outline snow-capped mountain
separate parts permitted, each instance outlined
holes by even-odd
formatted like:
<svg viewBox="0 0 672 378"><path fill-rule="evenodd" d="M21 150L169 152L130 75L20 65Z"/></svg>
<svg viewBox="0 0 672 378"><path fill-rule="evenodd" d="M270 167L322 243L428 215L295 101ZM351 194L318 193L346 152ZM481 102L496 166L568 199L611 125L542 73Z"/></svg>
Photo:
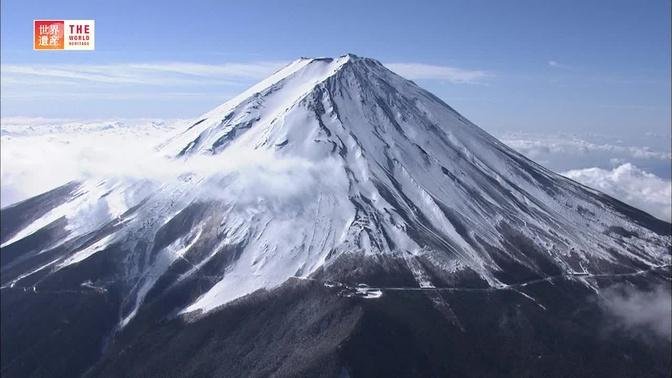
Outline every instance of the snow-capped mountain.
<svg viewBox="0 0 672 378"><path fill-rule="evenodd" d="M516 290L528 301L546 309L536 296L517 290L528 283L563 278L590 292L599 291L600 283L595 277L629 276L670 266L670 225L601 193L552 172L523 157L461 116L437 97L392 72L375 60L348 55L337 58L298 59L224 104L194 120L156 147L156 154L139 159L137 170L111 171L109 177L72 183L2 210L2 289L4 293L74 293L105 296L106 321L100 334L121 346L162 318L205 324L217 314L263 291L280 292L288 285L317 285L341 298L380 299L389 290L417 290L433 294L443 289ZM457 328L464 328L444 297L428 294L435 308ZM107 361L98 367L104 370L118 364Z"/></svg>

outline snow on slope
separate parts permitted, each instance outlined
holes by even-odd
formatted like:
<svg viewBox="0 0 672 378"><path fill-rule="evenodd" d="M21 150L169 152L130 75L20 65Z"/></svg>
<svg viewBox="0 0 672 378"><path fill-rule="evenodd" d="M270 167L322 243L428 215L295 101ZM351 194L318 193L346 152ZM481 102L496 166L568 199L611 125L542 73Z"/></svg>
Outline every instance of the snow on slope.
<svg viewBox="0 0 672 378"><path fill-rule="evenodd" d="M276 287L292 276L306 277L346 254L361 256L394 256L406 261L410 272L422 288L434 286L426 265L445 273L474 272L491 286L504 286L501 273L512 263L543 274L548 264L563 272L601 272L670 263L669 232L650 226L648 216L545 169L528 160L484 132L433 95L386 69L375 60L348 55L339 58L299 59L232 100L193 121L159 147L166 160L151 162L163 174L129 180L127 186L115 179L102 180L97 187L108 189L103 197L93 189L70 200L107 198L111 193L124 200L126 212L106 212L87 223L86 233L99 226L102 231L88 245L103 239L109 248L117 247L125 254L121 268L128 290L122 326L130 322L160 278L175 275L172 285L207 272L211 285L181 312L208 311L258 289ZM106 248L100 244L59 256L58 264L80 264ZM53 210L73 223L96 210L64 205ZM75 239L84 231L70 228L68 238ZM99 225L115 223L112 231Z"/></svg>

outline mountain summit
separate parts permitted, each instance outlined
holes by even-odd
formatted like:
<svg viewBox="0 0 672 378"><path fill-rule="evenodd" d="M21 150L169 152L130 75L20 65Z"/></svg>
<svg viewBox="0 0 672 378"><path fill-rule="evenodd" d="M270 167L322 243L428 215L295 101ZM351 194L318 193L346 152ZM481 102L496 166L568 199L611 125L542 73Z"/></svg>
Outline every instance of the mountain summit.
<svg viewBox="0 0 672 378"><path fill-rule="evenodd" d="M69 184L2 210L3 362L30 358L21 348L5 353L5 318L13 305L32 313L58 307L48 293L86 297L91 308L105 314L103 322L90 326L88 338L68 325L90 345L104 345L104 359L93 352L78 365L81 369L98 360L99 373L161 373L160 361L140 362L120 352L126 347L141 348L143 334L169 344L163 358L174 358L182 348L160 331L166 321L190 339L219 316L231 323L222 327L252 327L284 317L291 305L311 313L284 319L278 326L303 334L297 319L321 320L321 330L312 336L323 349L312 351L313 361L303 360L306 371L283 364L266 368L236 365L239 373L311 372L323 358L335 372L365 372L370 366L355 356L362 349L351 343L343 356L333 349L360 334L390 339L367 321L366 306L391 324L402 321L382 315L417 310L413 317L425 322L439 314L447 329L463 334L474 330L451 304L441 290L517 293L511 304L527 303L540 312L555 305L548 293L524 293L527 284L555 285L557 279L582 296L601 291L602 278L636 276L670 266L670 225L610 197L554 173L520 155L472 123L435 96L394 73L375 60L350 54L336 58L299 58L236 97L200 117L156 148L162 157L155 171ZM261 302L281 312L259 317L243 314ZM257 351L241 334L226 334L232 345ZM74 320L86 313L78 305L61 316ZM412 326L408 334L393 342L415 340ZM527 331L536 320L526 317L527 324L515 323ZM417 296L405 301L397 297L401 292ZM27 320L11 318L20 329ZM194 348L205 351L215 346L200 344ZM288 351L282 358L300 358ZM430 302L418 305L418 295ZM509 321L523 321L508 313ZM403 357L412 366L414 356Z"/></svg>

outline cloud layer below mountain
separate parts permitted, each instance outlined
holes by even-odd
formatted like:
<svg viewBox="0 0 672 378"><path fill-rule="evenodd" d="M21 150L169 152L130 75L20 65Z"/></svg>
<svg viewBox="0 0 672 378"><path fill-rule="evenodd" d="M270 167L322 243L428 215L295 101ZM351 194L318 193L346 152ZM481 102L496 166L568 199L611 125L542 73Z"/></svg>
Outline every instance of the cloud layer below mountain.
<svg viewBox="0 0 672 378"><path fill-rule="evenodd" d="M162 141L167 135L188 122L177 120L162 121L145 119L85 121L62 119L26 118L2 118L2 142L0 171L2 182L0 187L1 203L3 207L51 189L71 180L81 179L103 174L129 174L142 169L143 174L161 175L165 167L158 161L150 160L152 148ZM587 141L579 138L562 138L555 136L509 135L501 138L515 149L533 159L581 183L604 192L667 221L672 218L672 186L669 178L655 174L650 167L659 167L660 172L669 171L670 161L667 151L645 147L633 147L612 143Z"/></svg>
<svg viewBox="0 0 672 378"><path fill-rule="evenodd" d="M571 170L562 174L581 183L606 193L633 206L641 209L661 219L668 221L672 220L672 181L664 180L629 163L618 166L610 170L598 168L591 168Z"/></svg>

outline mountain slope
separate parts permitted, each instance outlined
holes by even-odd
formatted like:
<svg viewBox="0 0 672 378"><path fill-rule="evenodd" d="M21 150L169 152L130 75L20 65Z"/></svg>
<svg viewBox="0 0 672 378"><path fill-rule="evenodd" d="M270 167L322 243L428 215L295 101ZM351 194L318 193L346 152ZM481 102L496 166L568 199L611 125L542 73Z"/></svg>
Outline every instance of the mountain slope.
<svg viewBox="0 0 672 378"><path fill-rule="evenodd" d="M2 260L3 320L12 314L10 307L19 302L37 310L51 305L50 295L100 296L117 313L90 337L113 342L105 351L134 345L162 320L208 324L218 311L258 296L299 279L333 287L324 295L359 300L386 298L391 290L417 290L433 304L426 308L418 304L420 319L437 310L451 327L464 328L445 296L433 288L458 288L488 292L519 292L519 300L544 309L538 298L522 292L521 285L562 279L583 297L600 289L599 277L646 273L670 267L670 225L616 200L549 171L503 145L433 95L386 69L375 60L348 55L339 58L299 59L233 99L201 117L156 148L164 157L148 172L74 183L2 210ZM351 313L323 331L331 332L323 351L338 372L343 364L330 353L360 330L362 307L352 308L348 299L335 299L333 311ZM3 353L3 363L26 358L27 350ZM403 309L403 301L388 299L382 313ZM107 362L119 363L112 351ZM64 318L83 316L65 311ZM294 299L293 289L283 290Z"/></svg>

